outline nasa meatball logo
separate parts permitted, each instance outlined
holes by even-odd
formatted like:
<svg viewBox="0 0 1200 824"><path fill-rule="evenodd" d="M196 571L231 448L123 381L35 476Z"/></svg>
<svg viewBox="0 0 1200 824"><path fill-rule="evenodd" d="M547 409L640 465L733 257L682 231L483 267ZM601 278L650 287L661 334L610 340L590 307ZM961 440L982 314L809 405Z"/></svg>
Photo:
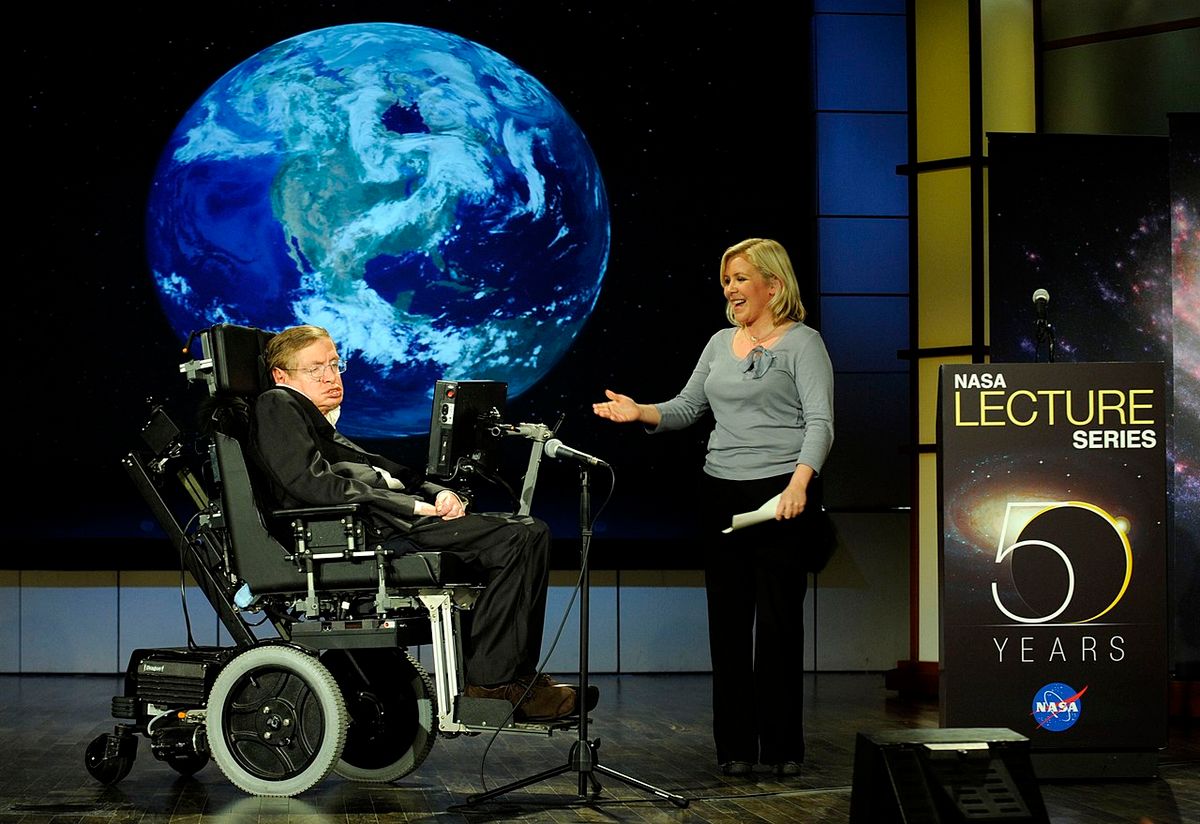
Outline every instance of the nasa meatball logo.
<svg viewBox="0 0 1200 824"><path fill-rule="evenodd" d="M1031 714L1038 728L1056 733L1071 729L1079 719L1082 711L1082 697L1087 690L1087 685L1078 691L1063 682L1052 682L1037 690L1033 698Z"/></svg>

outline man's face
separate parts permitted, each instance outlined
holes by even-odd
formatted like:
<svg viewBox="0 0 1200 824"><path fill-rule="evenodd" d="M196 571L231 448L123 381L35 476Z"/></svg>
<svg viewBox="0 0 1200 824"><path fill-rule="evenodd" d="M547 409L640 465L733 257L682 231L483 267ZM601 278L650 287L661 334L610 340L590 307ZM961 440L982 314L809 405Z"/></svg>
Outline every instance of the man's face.
<svg viewBox="0 0 1200 824"><path fill-rule="evenodd" d="M322 339L312 343L295 354L288 369L273 368L272 373L276 384L284 384L295 388L311 400L324 415L342 404L343 388L341 375L337 368L338 356L336 348L330 339Z"/></svg>

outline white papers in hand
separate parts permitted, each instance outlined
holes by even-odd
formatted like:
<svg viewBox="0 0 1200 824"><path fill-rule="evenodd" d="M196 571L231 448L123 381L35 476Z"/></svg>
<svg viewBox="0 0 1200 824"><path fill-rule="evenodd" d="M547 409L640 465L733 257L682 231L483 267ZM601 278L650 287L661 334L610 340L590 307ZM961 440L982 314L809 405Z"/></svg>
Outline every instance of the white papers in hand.
<svg viewBox="0 0 1200 824"><path fill-rule="evenodd" d="M781 495L777 494L755 510L733 515L731 521L731 526L721 532L726 534L742 528L774 519Z"/></svg>

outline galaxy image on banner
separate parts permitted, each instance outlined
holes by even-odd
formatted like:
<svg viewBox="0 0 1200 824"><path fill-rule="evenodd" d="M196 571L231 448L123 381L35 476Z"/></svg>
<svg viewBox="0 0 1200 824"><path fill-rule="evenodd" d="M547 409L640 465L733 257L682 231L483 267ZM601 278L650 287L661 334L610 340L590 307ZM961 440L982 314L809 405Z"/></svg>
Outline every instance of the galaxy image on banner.
<svg viewBox="0 0 1200 824"><path fill-rule="evenodd" d="M1177 659L1200 656L1200 624L1187 618L1200 610L1200 441L1200 285L1196 279L1200 256L1200 114L1172 115L1169 138L1098 135L989 135L989 227L991 354L993 363L1047 360L1046 346L1036 346L1034 289L1046 289L1050 296L1046 311L1055 333L1058 362L1151 361L1165 364L1168 402L1172 411L1166 429L1172 601L1180 605L1172 635Z"/></svg>
<svg viewBox="0 0 1200 824"><path fill-rule="evenodd" d="M1032 293L1040 287L1049 291L1048 313L1055 330L1057 360L1067 362L1136 360L1169 362L1172 342L1171 209L1169 197L1167 139L1156 137L1106 137L1063 135L992 135L989 144L991 168L1002 170L990 176L991 348L993 362L1029 362L1037 357Z"/></svg>
<svg viewBox="0 0 1200 824"><path fill-rule="evenodd" d="M1128 725L1127 696L1144 688L1143 680L1159 678L1166 667L1166 540L1168 532L1165 445L1166 402L1161 365L1151 363L949 365L942 368L939 430L941 511L943 718L948 726L1006 726L1030 735L1036 747L1157 746L1166 724L1151 713ZM1070 725L1029 721L1029 701L1040 686L1062 682L1087 691L1086 709Z"/></svg>
<svg viewBox="0 0 1200 824"><path fill-rule="evenodd" d="M1200 114L1172 116L1171 163L1172 261L1174 333L1173 338L1173 394L1175 414L1173 436L1174 477L1172 490L1175 522L1174 564L1172 574L1180 617L1175 626L1176 648L1191 651L1193 659L1200 658L1200 623L1193 618L1200 613Z"/></svg>

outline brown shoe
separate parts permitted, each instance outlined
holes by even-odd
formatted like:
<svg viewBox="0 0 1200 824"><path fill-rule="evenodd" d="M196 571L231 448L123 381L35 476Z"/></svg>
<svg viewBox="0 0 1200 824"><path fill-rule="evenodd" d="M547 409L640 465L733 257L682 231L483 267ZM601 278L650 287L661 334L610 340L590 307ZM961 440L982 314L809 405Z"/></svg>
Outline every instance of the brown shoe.
<svg viewBox="0 0 1200 824"><path fill-rule="evenodd" d="M514 682L489 687L469 685L465 688L465 695L472 698L500 699L506 700L515 705L520 699L524 691L524 685Z"/></svg>
<svg viewBox="0 0 1200 824"><path fill-rule="evenodd" d="M469 697L507 700L516 707L514 718L519 721L543 721L554 720L571 715L575 709L575 691L567 686L541 682L529 686L528 680L520 680L491 687L468 685L464 693Z"/></svg>
<svg viewBox="0 0 1200 824"><path fill-rule="evenodd" d="M534 681L528 696L516 710L516 716L519 720L538 721L550 721L570 716L576 712L576 691L573 687L554 682L545 675ZM517 682L523 690L526 681L522 680Z"/></svg>
<svg viewBox="0 0 1200 824"><path fill-rule="evenodd" d="M572 690L576 696L576 704L574 712L578 713L580 711L579 686L575 684L566 684L554 681L549 675L540 674L535 681L535 684L542 686L551 686L566 687ZM586 698L583 702L583 710L589 712L597 706L599 697L599 689L595 685L589 684L587 691Z"/></svg>

